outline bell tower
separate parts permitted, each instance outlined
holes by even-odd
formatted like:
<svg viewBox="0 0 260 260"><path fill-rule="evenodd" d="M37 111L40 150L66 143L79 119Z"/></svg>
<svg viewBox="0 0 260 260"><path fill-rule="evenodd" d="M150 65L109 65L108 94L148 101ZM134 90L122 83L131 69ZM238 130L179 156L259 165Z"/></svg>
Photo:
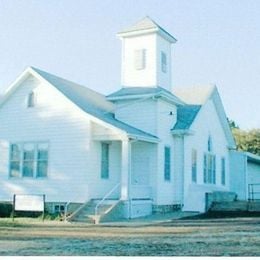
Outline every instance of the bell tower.
<svg viewBox="0 0 260 260"><path fill-rule="evenodd" d="M175 38L156 23L150 17L146 17L129 28L117 34L117 36L122 40L122 53L121 76L121 85L124 87L161 87L167 90L171 91L171 44L176 42Z"/></svg>

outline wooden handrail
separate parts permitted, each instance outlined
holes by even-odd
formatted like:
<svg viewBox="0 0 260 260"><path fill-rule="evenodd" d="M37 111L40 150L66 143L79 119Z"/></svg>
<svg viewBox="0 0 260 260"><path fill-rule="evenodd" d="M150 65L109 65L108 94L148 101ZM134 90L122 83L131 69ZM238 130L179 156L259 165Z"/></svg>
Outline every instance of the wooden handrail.
<svg viewBox="0 0 260 260"><path fill-rule="evenodd" d="M103 198L102 200L98 202L95 208L95 216L99 215L98 214L98 208L108 197L109 196L119 187L120 183L117 183Z"/></svg>

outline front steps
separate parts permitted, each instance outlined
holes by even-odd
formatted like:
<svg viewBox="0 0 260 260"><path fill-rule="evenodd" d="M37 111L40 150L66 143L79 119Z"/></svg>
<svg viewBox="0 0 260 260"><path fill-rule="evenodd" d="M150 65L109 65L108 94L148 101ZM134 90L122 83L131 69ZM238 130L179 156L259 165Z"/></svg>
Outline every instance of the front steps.
<svg viewBox="0 0 260 260"><path fill-rule="evenodd" d="M118 200L107 200L102 204L98 207L98 213L99 214L95 215L95 209L100 200L93 200L95 199L91 200L72 217L68 219L71 222L81 222L88 223L97 224L104 219L106 219L112 214L119 202Z"/></svg>

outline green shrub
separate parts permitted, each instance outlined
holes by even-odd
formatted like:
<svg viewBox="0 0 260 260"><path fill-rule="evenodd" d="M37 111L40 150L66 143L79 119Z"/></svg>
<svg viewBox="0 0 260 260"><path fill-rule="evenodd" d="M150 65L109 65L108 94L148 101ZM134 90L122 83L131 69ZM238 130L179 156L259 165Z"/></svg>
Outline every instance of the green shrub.
<svg viewBox="0 0 260 260"><path fill-rule="evenodd" d="M0 203L0 217L3 218L10 217L12 212L12 204L10 203L5 202L7 203Z"/></svg>

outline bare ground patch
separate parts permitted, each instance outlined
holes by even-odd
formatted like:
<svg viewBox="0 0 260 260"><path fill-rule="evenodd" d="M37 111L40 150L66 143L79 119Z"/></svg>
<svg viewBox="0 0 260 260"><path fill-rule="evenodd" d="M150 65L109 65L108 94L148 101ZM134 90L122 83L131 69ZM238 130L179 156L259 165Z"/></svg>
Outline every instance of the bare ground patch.
<svg viewBox="0 0 260 260"><path fill-rule="evenodd" d="M73 224L66 224L57 222L48 222L44 223L36 222L17 222L13 223L4 221L0 221L0 255L80 255L99 256L103 255L124 256L231 256L260 256L260 218L250 218L244 219L240 219L221 219L199 220L175 220L171 222L162 223L154 225L134 227L130 226L100 226Z"/></svg>

